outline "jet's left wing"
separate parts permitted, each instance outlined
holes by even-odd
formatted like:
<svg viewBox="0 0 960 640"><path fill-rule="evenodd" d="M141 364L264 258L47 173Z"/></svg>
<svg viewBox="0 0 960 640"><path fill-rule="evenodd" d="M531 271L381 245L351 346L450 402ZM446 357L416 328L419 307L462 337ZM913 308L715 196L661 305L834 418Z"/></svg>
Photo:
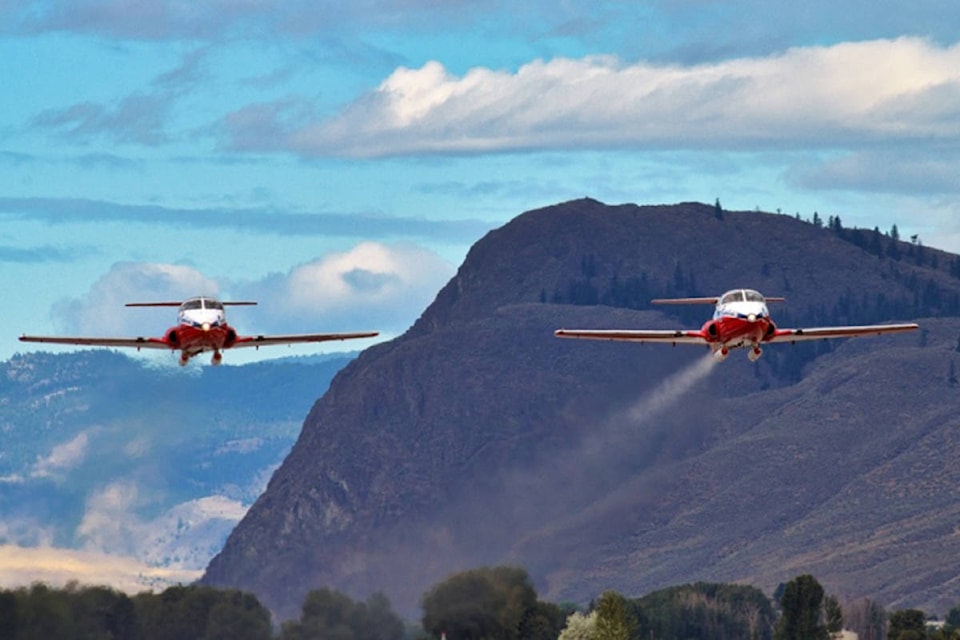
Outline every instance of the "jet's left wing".
<svg viewBox="0 0 960 640"><path fill-rule="evenodd" d="M555 331L555 337L618 341L641 342L655 342L677 344L688 344L707 345L708 341L700 331L688 330L572 330L560 329Z"/></svg>
<svg viewBox="0 0 960 640"><path fill-rule="evenodd" d="M23 335L18 339L22 342L28 342L90 346L121 347L135 348L170 349L174 346L161 338L138 337L134 338L121 338L65 337L36 336Z"/></svg>
<svg viewBox="0 0 960 640"><path fill-rule="evenodd" d="M903 323L901 324L871 325L810 328L800 329L777 329L772 336L764 341L769 343L786 342L790 343L809 340L871 336L905 332L919 329L918 323Z"/></svg>
<svg viewBox="0 0 960 640"><path fill-rule="evenodd" d="M286 335L270 335L238 336L231 348L252 347L300 343L308 343L375 337L380 332L356 332L353 333L294 334Z"/></svg>

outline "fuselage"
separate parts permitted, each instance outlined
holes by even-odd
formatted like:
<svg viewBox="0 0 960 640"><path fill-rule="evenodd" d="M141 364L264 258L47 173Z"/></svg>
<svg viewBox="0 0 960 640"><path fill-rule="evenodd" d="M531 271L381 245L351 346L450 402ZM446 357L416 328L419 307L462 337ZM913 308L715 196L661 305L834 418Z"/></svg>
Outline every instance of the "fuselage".
<svg viewBox="0 0 960 640"><path fill-rule="evenodd" d="M236 331L227 323L224 305L214 298L199 296L184 301L180 306L178 312L178 325L168 330L165 335L165 339L171 347L181 350L181 364L185 364L191 357L206 351L214 351L214 364L219 363L221 349L230 347L236 339Z"/></svg>
<svg viewBox="0 0 960 640"><path fill-rule="evenodd" d="M765 298L759 292L748 289L736 289L727 292L718 299L712 319L703 325L702 331L714 351L721 351L725 356L728 349L742 347L753 348L759 357L759 344L776 330L770 317Z"/></svg>

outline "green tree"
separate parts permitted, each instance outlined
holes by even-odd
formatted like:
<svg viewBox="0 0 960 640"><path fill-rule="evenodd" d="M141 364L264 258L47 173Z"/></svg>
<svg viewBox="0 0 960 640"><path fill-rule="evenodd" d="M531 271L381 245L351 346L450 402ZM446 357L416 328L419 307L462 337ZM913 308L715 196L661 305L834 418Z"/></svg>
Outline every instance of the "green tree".
<svg viewBox="0 0 960 640"><path fill-rule="evenodd" d="M286 640L356 640L400 640L404 635L403 621L393 612L388 599L381 593L373 594L366 603L354 600L343 594L330 589L320 589L309 592L305 598L299 620L285 622L282 626L281 639Z"/></svg>
<svg viewBox="0 0 960 640"><path fill-rule="evenodd" d="M74 584L69 584L65 590L71 601L74 622L78 629L79 636L85 638L95 638L104 637L134 640L141 638L141 632L133 603L127 595L111 588L100 586L92 586L79 588Z"/></svg>
<svg viewBox="0 0 960 640"><path fill-rule="evenodd" d="M192 585L170 587L159 594L147 593L138 594L133 600L143 640L209 640L231 638L246 640L268 640L272 635L269 613L253 595L236 590L220 590L207 586Z"/></svg>
<svg viewBox="0 0 960 640"><path fill-rule="evenodd" d="M601 596L595 607L597 615L595 640L630 640L634 636L637 627L636 620L632 607L623 596L614 591L606 591Z"/></svg>
<svg viewBox="0 0 960 640"><path fill-rule="evenodd" d="M383 594L378 592L373 594L366 602L365 607L366 618L365 625L369 638L376 640L398 640L404 637L404 622L393 610L388 598Z"/></svg>
<svg viewBox="0 0 960 640"><path fill-rule="evenodd" d="M46 640L52 638L65 639L74 638L76 629L69 599L63 590L55 590L43 584L38 583L25 590L18 590L18 640Z"/></svg>
<svg viewBox="0 0 960 640"><path fill-rule="evenodd" d="M16 596L14 593L5 590L0 592L0 638L15 638L17 633L18 625L18 604Z"/></svg>
<svg viewBox="0 0 960 640"><path fill-rule="evenodd" d="M538 601L525 611L520 624L519 633L524 640L556 640L559 634L564 627L567 612L556 604Z"/></svg>
<svg viewBox="0 0 960 640"><path fill-rule="evenodd" d="M761 590L749 586L701 582L658 590L635 601L640 638L747 638L761 640L770 640L775 620L775 615L771 602Z"/></svg>
<svg viewBox="0 0 960 640"><path fill-rule="evenodd" d="M536 593L525 570L511 567L493 567L476 569L454 574L428 591L422 598L421 603L423 611L422 623L423 629L435 638L446 632L447 637L467 640L520 640L521 625L526 615L537 603Z"/></svg>
<svg viewBox="0 0 960 640"><path fill-rule="evenodd" d="M843 613L842 608L837 598L833 596L825 596L823 607L827 631L832 634L842 631L843 627Z"/></svg>
<svg viewBox="0 0 960 640"><path fill-rule="evenodd" d="M809 574L804 574L788 582L785 586L781 600L781 616L776 626L774 636L775 640L827 640L829 636L827 629L819 620L824 596L824 590L817 580Z"/></svg>
<svg viewBox="0 0 960 640"><path fill-rule="evenodd" d="M923 611L915 609L894 611L890 616L888 634L888 640L923 640L926 636L926 617Z"/></svg>
<svg viewBox="0 0 960 640"><path fill-rule="evenodd" d="M950 609L948 613L945 618L945 623L949 626L956 629L960 629L960 604Z"/></svg>
<svg viewBox="0 0 960 640"><path fill-rule="evenodd" d="M207 614L206 627L203 640L265 640L272 637L272 630L270 613L252 594L234 590L228 590L211 606Z"/></svg>

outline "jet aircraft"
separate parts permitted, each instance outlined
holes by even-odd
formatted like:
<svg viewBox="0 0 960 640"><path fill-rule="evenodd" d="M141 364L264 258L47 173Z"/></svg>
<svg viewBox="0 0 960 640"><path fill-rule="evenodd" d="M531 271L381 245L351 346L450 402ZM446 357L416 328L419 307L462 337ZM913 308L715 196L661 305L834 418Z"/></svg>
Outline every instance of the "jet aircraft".
<svg viewBox="0 0 960 640"><path fill-rule="evenodd" d="M179 302L162 302L128 303L127 307L179 307L177 325L168 329L162 337L81 337L21 336L20 341L27 342L97 346L159 349L180 350L179 364L184 367L191 358L204 352L212 352L211 365L219 365L222 361L222 350L233 348L254 347L283 344L318 342L373 337L377 336L379 332L336 333L242 336L226 321L225 306L257 305L257 302L222 302L210 296L198 296Z"/></svg>
<svg viewBox="0 0 960 640"><path fill-rule="evenodd" d="M912 323L808 328L804 329L780 329L774 324L767 307L767 302L784 302L782 297L765 297L755 290L735 288L719 297L664 299L652 299L653 304L716 304L713 317L698 330L622 330L618 329L584 330L555 330L556 337L638 342L659 342L673 344L695 344L709 347L718 361L725 360L731 348L749 348L748 358L755 362L762 354L762 344L878 335L916 330L919 325Z"/></svg>

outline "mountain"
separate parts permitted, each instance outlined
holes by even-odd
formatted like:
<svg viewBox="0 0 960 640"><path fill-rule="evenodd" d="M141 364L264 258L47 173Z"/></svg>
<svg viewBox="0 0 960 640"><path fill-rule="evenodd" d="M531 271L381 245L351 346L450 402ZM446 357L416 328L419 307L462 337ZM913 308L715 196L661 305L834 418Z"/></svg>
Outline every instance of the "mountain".
<svg viewBox="0 0 960 640"><path fill-rule="evenodd" d="M324 392L335 373L351 358L346 355L325 361L269 361L241 366L175 368L146 362L108 350L52 354L40 352L20 354L0 364L0 544L36 549L81 550L136 559L145 567L178 569L173 580L195 575L221 547L228 533L263 489L269 476L289 450L312 403ZM0 566L0 580L13 580L6 566Z"/></svg>
<svg viewBox="0 0 960 640"><path fill-rule="evenodd" d="M281 618L294 615L306 590L326 585L361 597L382 589L401 611L412 614L424 589L456 570L496 562L526 566L545 599L585 602L609 587L631 596L690 581L744 581L769 590L802 572L814 573L829 591L845 598L869 596L889 606L916 606L942 612L960 600L960 572L948 560L960 545L955 529L960 390L954 371L960 328L960 258L874 230L847 229L832 215L827 226L777 214L727 211L697 203L668 206L606 205L587 198L525 213L475 243L458 272L406 335L367 350L341 372L311 411L291 452L208 567L202 582L254 590ZM781 327L918 319L923 331L901 336L768 347L756 365L737 352L720 365L695 348L556 340L554 328L698 327L710 314L709 307L650 308L653 296L714 295L741 285L788 298L772 310Z"/></svg>

